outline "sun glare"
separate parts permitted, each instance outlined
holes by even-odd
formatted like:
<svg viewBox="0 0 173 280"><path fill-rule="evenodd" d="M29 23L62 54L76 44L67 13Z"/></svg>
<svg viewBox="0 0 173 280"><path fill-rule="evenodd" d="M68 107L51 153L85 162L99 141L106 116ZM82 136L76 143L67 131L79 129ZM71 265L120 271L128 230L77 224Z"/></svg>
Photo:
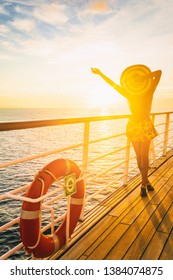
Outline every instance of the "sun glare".
<svg viewBox="0 0 173 280"><path fill-rule="evenodd" d="M102 107L100 108L109 107L113 107L116 102L118 101L118 97L115 95L114 95L107 93L96 93L98 94L93 94L90 99L90 103L89 101L91 107Z"/></svg>

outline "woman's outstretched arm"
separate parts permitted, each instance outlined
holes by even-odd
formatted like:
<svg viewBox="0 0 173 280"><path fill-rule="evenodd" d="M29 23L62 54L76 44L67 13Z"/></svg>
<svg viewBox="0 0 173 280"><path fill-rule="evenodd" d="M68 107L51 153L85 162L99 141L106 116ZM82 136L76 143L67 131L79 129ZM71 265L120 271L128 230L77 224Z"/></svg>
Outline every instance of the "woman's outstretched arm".
<svg viewBox="0 0 173 280"><path fill-rule="evenodd" d="M95 74L97 74L111 86L122 95L127 98L127 94L125 90L126 89L124 89L113 81L108 77L102 73L99 69L95 68L91 68L92 72Z"/></svg>

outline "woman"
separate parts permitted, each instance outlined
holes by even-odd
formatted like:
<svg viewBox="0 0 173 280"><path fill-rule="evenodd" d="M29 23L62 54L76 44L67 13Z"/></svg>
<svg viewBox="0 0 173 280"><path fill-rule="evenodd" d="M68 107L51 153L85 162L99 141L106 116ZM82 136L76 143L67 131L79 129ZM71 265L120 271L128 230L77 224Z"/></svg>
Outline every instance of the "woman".
<svg viewBox="0 0 173 280"><path fill-rule="evenodd" d="M99 69L95 68L91 68L93 73L98 75L102 78L117 91L127 99L129 104L130 110L132 114L127 125L126 133L133 145L136 155L138 166L141 174L142 180L141 190L140 193L142 197L147 196L147 191L153 191L154 189L148 180L149 158L149 149L151 140L158 135L151 121L150 116L151 107L152 103L153 95L158 84L162 73L161 70L159 70L152 72L149 68L144 65L137 64L129 67L124 70L121 76L120 80L121 86L116 84L116 83L102 73Z"/></svg>

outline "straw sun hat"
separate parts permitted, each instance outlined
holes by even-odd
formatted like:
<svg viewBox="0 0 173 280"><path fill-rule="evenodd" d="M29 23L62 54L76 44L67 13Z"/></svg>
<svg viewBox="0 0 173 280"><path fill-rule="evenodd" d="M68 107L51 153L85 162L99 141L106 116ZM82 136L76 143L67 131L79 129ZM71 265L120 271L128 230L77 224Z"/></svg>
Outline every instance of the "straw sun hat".
<svg viewBox="0 0 173 280"><path fill-rule="evenodd" d="M137 95L140 96L145 95L145 94L151 85L152 82L151 71L147 66L139 64L135 65L128 67L122 72L120 79L121 86L129 93L133 95Z"/></svg>

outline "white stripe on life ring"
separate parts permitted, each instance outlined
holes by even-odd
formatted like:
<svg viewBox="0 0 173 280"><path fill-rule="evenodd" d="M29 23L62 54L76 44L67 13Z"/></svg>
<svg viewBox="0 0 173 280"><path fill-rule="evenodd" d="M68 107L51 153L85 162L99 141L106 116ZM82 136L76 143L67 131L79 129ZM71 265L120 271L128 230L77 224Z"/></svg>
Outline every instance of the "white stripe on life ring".
<svg viewBox="0 0 173 280"><path fill-rule="evenodd" d="M21 218L23 219L30 220L38 218L41 216L41 211L39 210L34 211L30 211L22 210L21 213Z"/></svg>
<svg viewBox="0 0 173 280"><path fill-rule="evenodd" d="M75 198L71 197L70 204L77 205L82 205L84 202L84 198Z"/></svg>

